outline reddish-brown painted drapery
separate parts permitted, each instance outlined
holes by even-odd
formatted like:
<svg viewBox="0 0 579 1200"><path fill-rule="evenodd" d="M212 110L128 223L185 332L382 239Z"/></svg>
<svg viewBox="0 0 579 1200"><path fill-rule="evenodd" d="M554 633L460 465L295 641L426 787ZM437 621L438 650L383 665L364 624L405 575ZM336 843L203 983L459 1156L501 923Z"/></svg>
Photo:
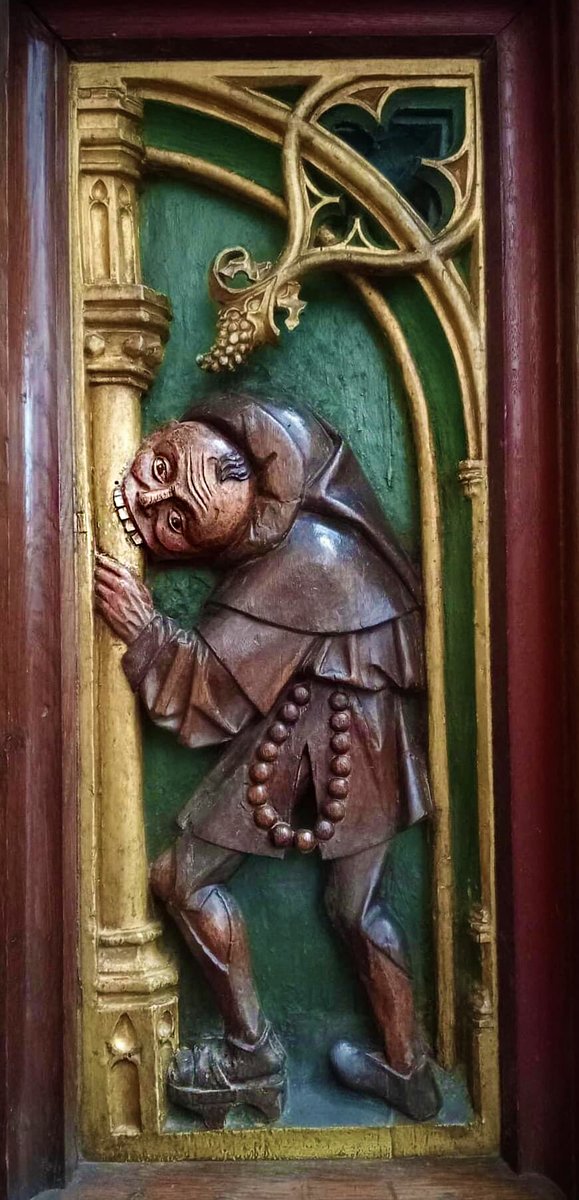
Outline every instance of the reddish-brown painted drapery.
<svg viewBox="0 0 579 1200"><path fill-rule="evenodd" d="M0 469L6 497L0 540L2 569L3 745L7 801L0 848L9 882L0 888L5 969L2 1095L7 1115L7 1149L1 1160L13 1197L25 1197L57 1180L72 1156L74 1061L71 1014L74 1006L74 749L71 741L74 686L72 584L72 477L67 413L66 208L63 78L64 57L121 58L437 54L478 54L485 60L489 261L492 555L504 1151L511 1163L552 1176L571 1194L576 1125L577 1040L572 961L577 944L573 882L579 864L577 758L579 715L579 447L576 286L579 188L579 141L577 137L579 23L565 0L363 3L272 6L268 13L261 4L209 6L132 0L78 5L62 0L36 0L37 22L22 5L13 4L13 42L3 80L9 94L8 169L0 202L2 244L0 306L5 308L9 357L0 345L2 421L6 421L6 457Z"/></svg>

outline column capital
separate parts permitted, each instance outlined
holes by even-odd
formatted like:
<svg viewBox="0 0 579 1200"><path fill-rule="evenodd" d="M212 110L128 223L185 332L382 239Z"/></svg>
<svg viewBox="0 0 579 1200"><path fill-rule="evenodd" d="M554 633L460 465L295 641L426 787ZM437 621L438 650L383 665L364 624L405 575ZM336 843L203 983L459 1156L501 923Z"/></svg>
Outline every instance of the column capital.
<svg viewBox="0 0 579 1200"><path fill-rule="evenodd" d="M118 384L131 385L143 392L150 386L163 359L165 344L168 338L172 307L164 296L141 284L118 284L104 283L86 286L84 293L84 356L89 385Z"/></svg>
<svg viewBox="0 0 579 1200"><path fill-rule="evenodd" d="M79 162L80 172L99 175L108 174L127 177L137 181L141 179L144 150L141 134L143 104L141 99L121 87L106 87L80 88L77 94Z"/></svg>

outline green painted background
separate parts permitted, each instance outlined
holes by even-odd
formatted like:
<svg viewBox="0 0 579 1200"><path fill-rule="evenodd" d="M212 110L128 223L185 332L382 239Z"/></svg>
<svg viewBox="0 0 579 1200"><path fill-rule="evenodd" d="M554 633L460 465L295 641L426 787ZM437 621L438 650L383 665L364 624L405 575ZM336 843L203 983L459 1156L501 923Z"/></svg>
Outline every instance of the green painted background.
<svg viewBox="0 0 579 1200"><path fill-rule="evenodd" d="M323 907L324 869L317 857L290 856L283 862L250 858L231 884L247 916L257 977L265 1009L281 1029L290 1048L294 1085L286 1120L292 1123L382 1123L385 1109L376 1101L350 1097L331 1082L323 1052L334 1037L347 1033L371 1036L372 1024L367 1003L344 952L331 931ZM288 398L309 406L339 428L353 447L401 540L417 562L420 558L420 526L415 458L406 401L396 367L365 309L339 276L321 276L307 280L302 293L308 304L295 333L282 332L281 345L258 352L233 380L233 385L259 395ZM457 486L456 465L465 452L456 373L442 330L417 284L412 279L385 282L386 294L406 332L427 390L440 468L444 520L446 660L453 823L458 890L458 964L461 977L474 969L464 920L477 888L477 855L470 538L470 507ZM214 340L215 310L208 297L207 270L216 253L228 245L245 245L258 260L275 258L284 243L284 223L239 202L186 183L164 178L147 182L141 201L142 274L146 282L171 298L174 314L164 365L143 406L146 430L183 413L193 400L232 385L232 377L207 376L197 368L194 357ZM167 105L146 104L145 139L149 144L199 154L250 177L281 194L280 155L276 147L215 121ZM427 1030L432 1037L434 990L431 924L429 829L423 825L398 837L385 878L389 895L410 939L418 1005ZM150 857L169 844L175 834L175 817L216 755L208 751L191 752L147 721L145 725L145 804ZM211 585L210 573L162 568L149 572L157 606L190 627ZM180 959L182 1039L187 1040L217 1024L213 1004L172 930L167 933ZM448 1084L445 1118L458 1120L465 1114L461 1099Z"/></svg>

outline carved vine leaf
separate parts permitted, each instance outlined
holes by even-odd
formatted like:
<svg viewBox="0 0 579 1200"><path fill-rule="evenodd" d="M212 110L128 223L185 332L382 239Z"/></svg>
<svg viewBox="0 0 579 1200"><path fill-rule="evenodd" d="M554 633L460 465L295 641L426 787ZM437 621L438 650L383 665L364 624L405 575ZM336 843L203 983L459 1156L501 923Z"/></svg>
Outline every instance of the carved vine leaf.
<svg viewBox="0 0 579 1200"><path fill-rule="evenodd" d="M212 372L234 371L242 365L253 350L265 344L274 344L279 336L274 314L277 309L284 309L288 314L285 322L288 329L293 329L299 324L299 316L306 303L299 298L299 282L290 280L279 283L278 273L269 262L256 263L250 252L242 247L224 249L215 261L210 274L210 294L219 304L216 339L208 352L198 355L197 362L201 369ZM250 280L250 287L230 285L241 276Z"/></svg>
<svg viewBox="0 0 579 1200"><path fill-rule="evenodd" d="M301 313L306 306L306 302L300 299L300 295L299 284L295 281L291 281L282 286L278 291L276 297L276 307L285 309L288 315L285 320L285 324L288 330L293 330L298 326Z"/></svg>
<svg viewBox="0 0 579 1200"><path fill-rule="evenodd" d="M213 268L213 276L217 282L219 293L230 290L225 283L226 278L234 279L238 276L244 275L251 281L257 281L263 278L271 269L271 262L256 262L250 252L243 247L233 247L225 250L216 258Z"/></svg>

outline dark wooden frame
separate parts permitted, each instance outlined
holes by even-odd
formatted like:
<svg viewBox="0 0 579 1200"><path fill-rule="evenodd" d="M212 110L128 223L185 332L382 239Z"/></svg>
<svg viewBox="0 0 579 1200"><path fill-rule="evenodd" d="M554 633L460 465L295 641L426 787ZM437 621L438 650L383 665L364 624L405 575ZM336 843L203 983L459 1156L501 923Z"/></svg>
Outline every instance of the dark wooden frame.
<svg viewBox="0 0 579 1200"><path fill-rule="evenodd" d="M27 1197L63 1177L66 1117L75 1107L65 1101L65 1074L73 1078L67 1059L64 1013L71 1010L72 995L64 980L74 961L75 897L66 906L63 877L74 878L74 813L67 808L68 786L73 783L69 733L74 729L73 599L68 341L70 325L67 268L67 213L66 51L32 14L21 8L11 13L10 28L1 48L10 55L2 73L7 121L2 131L1 270L0 420L2 427L2 519L0 534L2 748L3 776L1 901L2 905L1 1092L3 1146L0 1173L9 1197Z"/></svg>
<svg viewBox="0 0 579 1200"><path fill-rule="evenodd" d="M577 871L579 864L579 374L576 301L579 236L579 16L565 0L448 0L400 0L387 6L370 0L353 7L328 1L265 10L262 4L207 6L134 0L77 5L66 0L37 0L33 8L14 3L0 17L0 84L6 115L0 146L0 385L2 516L0 535L2 742L5 797L1 819L0 935L2 942L0 1095L3 1147L0 1157L0 1193L22 1200L62 1180L75 1161L75 750L73 737L75 690L73 576L74 509L68 354L66 60L76 58L236 57L475 54L484 58L487 153L491 413L492 593L504 1155L516 1169L542 1171L572 1196L577 1185L577 1035Z"/></svg>

